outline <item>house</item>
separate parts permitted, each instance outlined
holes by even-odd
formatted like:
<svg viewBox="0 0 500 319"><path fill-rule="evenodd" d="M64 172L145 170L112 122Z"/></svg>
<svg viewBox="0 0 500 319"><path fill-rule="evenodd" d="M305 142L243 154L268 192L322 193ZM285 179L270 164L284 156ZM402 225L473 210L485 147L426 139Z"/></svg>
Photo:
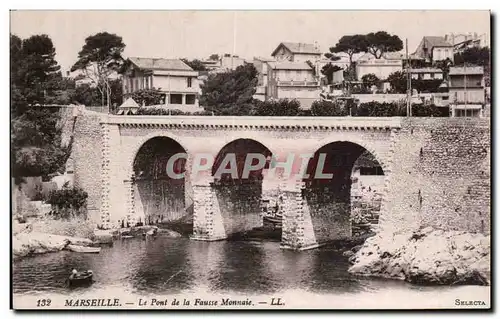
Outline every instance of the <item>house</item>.
<svg viewBox="0 0 500 319"><path fill-rule="evenodd" d="M367 74L375 74L378 78L382 80L386 79L391 74L398 71L402 71L403 67L403 60L404 56L400 53L394 52L390 52L382 55L381 59L376 59L372 54L368 53L365 54L358 59L356 63L356 71L357 79L361 82L362 77Z"/></svg>
<svg viewBox="0 0 500 319"><path fill-rule="evenodd" d="M177 106L188 105L198 105L200 90L199 83L197 78L199 74L181 60L177 59L149 58L131 57L126 61L125 71L123 75L123 93L126 96L143 89L158 89L164 94L164 105L173 105Z"/></svg>
<svg viewBox="0 0 500 319"><path fill-rule="evenodd" d="M205 67L208 71L212 71L217 69L221 67L221 61L219 60L204 60L200 62L205 66Z"/></svg>
<svg viewBox="0 0 500 319"><path fill-rule="evenodd" d="M316 44L299 43L285 42L281 42L271 55L276 61L303 62L309 61L314 62L321 58L321 52Z"/></svg>
<svg viewBox="0 0 500 319"><path fill-rule="evenodd" d="M234 55L232 56L228 55L224 55L220 60L220 71L224 71L225 72L230 70L234 70L239 66L243 66L244 64L248 62L244 59Z"/></svg>
<svg viewBox="0 0 500 319"><path fill-rule="evenodd" d="M479 47L477 48L485 47L489 47L490 43L489 35L485 33L478 35L475 31L475 33L470 32L466 34L465 33L459 34L450 33L445 35L445 40L454 46L454 52L457 53L461 52L466 49L474 47Z"/></svg>
<svg viewBox="0 0 500 319"><path fill-rule="evenodd" d="M297 99L303 108L310 108L312 102L319 99L319 95L321 91L320 86L320 82L315 72L315 68L304 62L288 62L267 62L268 80L266 99L272 98L273 99Z"/></svg>
<svg viewBox="0 0 500 319"><path fill-rule="evenodd" d="M468 116L477 117L482 116L482 111L485 104L484 71L483 67L479 66L470 67L464 66L462 67L451 67L449 73L449 91L451 103L450 108L453 117L459 117Z"/></svg>
<svg viewBox="0 0 500 319"><path fill-rule="evenodd" d="M411 69L411 75L412 79L417 80L443 80L443 72L441 69L435 68L418 68L416 69Z"/></svg>
<svg viewBox="0 0 500 319"><path fill-rule="evenodd" d="M268 62L273 62L274 60L270 58L260 57L254 57L253 64L259 74L257 74L258 82L256 89L256 93L254 94L254 98L262 101L266 101L266 95L268 83L268 66L269 68Z"/></svg>
<svg viewBox="0 0 500 319"><path fill-rule="evenodd" d="M443 61L449 58L453 63L454 59L454 46L447 41L445 37L437 36L424 36L416 50L411 56L412 60L416 60L416 59L425 61L427 63L433 64L438 61Z"/></svg>

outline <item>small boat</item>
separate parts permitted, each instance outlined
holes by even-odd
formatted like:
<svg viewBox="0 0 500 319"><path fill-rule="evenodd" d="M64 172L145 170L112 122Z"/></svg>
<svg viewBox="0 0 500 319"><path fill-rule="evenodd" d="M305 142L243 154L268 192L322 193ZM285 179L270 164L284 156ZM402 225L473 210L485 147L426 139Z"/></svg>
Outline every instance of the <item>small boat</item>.
<svg viewBox="0 0 500 319"><path fill-rule="evenodd" d="M88 253L98 253L101 251L101 247L89 247L73 245L71 245L71 244L67 246L68 249L73 252Z"/></svg>
<svg viewBox="0 0 500 319"><path fill-rule="evenodd" d="M282 216L275 214L277 215L271 215L263 216L263 220L264 226L266 225L270 225L274 228L282 228Z"/></svg>
<svg viewBox="0 0 500 319"><path fill-rule="evenodd" d="M89 285L93 283L93 272L90 270L82 272L78 272L75 270L73 270L72 274L69 276L68 281L69 286L75 287L78 286L84 286Z"/></svg>
<svg viewBox="0 0 500 319"><path fill-rule="evenodd" d="M126 235L122 235L121 238L124 239L129 239L134 237L135 236Z"/></svg>

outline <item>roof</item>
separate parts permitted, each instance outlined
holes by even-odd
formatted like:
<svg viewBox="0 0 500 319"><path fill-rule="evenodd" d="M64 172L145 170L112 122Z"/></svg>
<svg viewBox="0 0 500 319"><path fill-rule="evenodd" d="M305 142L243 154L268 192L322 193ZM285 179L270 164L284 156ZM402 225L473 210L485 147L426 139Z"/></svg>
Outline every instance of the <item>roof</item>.
<svg viewBox="0 0 500 319"><path fill-rule="evenodd" d="M449 75L480 75L484 74L484 70L483 67L479 66L474 66L472 67L450 67L449 71Z"/></svg>
<svg viewBox="0 0 500 319"><path fill-rule="evenodd" d="M130 56L129 60L138 67L142 69L157 70L175 70L190 71L194 70L182 61L178 59L149 58L131 57Z"/></svg>
<svg viewBox="0 0 500 319"><path fill-rule="evenodd" d="M445 37L439 36L424 36L423 38L423 42L424 40L426 45L425 47L429 48L438 47L452 47L453 45L447 41L446 41Z"/></svg>
<svg viewBox="0 0 500 319"><path fill-rule="evenodd" d="M270 58L258 56L259 57L254 57L254 60L266 62L269 62L276 61L272 58Z"/></svg>
<svg viewBox="0 0 500 319"><path fill-rule="evenodd" d="M314 54L321 55L321 51L313 44L303 43L281 42L271 55L274 56L277 52L282 46L286 48L293 53L298 54Z"/></svg>
<svg viewBox="0 0 500 319"><path fill-rule="evenodd" d="M446 41L445 37L439 36L424 36L422 40L414 53L410 55L412 59L424 59L429 57L433 47L453 47L453 45L447 41ZM427 53L424 49L428 49Z"/></svg>
<svg viewBox="0 0 500 319"><path fill-rule="evenodd" d="M135 101L133 98L129 98L118 107L120 108L138 108L140 107Z"/></svg>
<svg viewBox="0 0 500 319"><path fill-rule="evenodd" d="M269 65L271 69L280 70L312 70L311 66L304 62L268 62L268 66Z"/></svg>

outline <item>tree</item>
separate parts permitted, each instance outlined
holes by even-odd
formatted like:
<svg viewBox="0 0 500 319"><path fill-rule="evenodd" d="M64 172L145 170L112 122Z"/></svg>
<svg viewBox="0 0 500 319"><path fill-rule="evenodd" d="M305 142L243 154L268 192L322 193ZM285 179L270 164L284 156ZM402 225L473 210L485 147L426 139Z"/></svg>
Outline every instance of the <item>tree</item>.
<svg viewBox="0 0 500 319"><path fill-rule="evenodd" d="M198 71L206 71L207 69L204 64L200 60L196 59L190 61L187 59L181 59L183 62L190 66L193 70Z"/></svg>
<svg viewBox="0 0 500 319"><path fill-rule="evenodd" d="M339 71L343 69L336 65L332 65L332 63L327 63L329 64L324 65L321 70L321 73L326 76L327 80L330 85L333 81L333 75L334 73Z"/></svg>
<svg viewBox="0 0 500 319"><path fill-rule="evenodd" d="M323 55L328 59L332 61L337 61L341 59L342 58L338 56L328 52Z"/></svg>
<svg viewBox="0 0 500 319"><path fill-rule="evenodd" d="M489 67L490 63L490 49L486 47L481 48L473 47L467 49L460 53L456 53L454 56L455 65L463 65L464 63L486 67Z"/></svg>
<svg viewBox="0 0 500 319"><path fill-rule="evenodd" d="M212 54L209 56L209 60L216 61L220 60L220 56L217 54Z"/></svg>
<svg viewBox="0 0 500 319"><path fill-rule="evenodd" d="M367 74L363 75L361 79L366 88L369 89L373 86L376 85L377 87L380 82L380 79L374 74L372 73Z"/></svg>
<svg viewBox="0 0 500 319"><path fill-rule="evenodd" d="M443 71L443 78L446 79L447 79L449 72L450 67L454 64L453 63L450 58L446 58L445 60L437 61L435 64L435 66Z"/></svg>
<svg viewBox="0 0 500 319"><path fill-rule="evenodd" d="M48 103L66 103L71 97L73 85L71 80L62 78L59 66L55 60L55 49L51 40L47 35L35 35L23 40L12 34L10 40L11 66L10 72L11 80L11 108L12 112L11 127L11 161L12 175L18 182L20 177L29 176L45 176L63 168L71 149L71 143L67 146L61 146L61 130L59 109L43 106Z"/></svg>
<svg viewBox="0 0 500 319"><path fill-rule="evenodd" d="M390 83L391 89L394 93L406 93L407 89L407 75L401 71L397 71L392 73L387 77L387 81Z"/></svg>
<svg viewBox="0 0 500 319"><path fill-rule="evenodd" d="M376 59L380 59L384 53L389 52L395 52L399 51L403 49L403 43L401 39L396 35L391 35L384 31L380 31L375 33L370 33L366 35L367 46L366 47L368 52L373 55Z"/></svg>
<svg viewBox="0 0 500 319"><path fill-rule="evenodd" d="M353 61L352 60L354 54L366 51L368 43L365 35L355 34L357 35L353 35L345 36L341 37L337 44L329 49L330 53L338 53L343 52L347 54L349 58L349 71L348 73L351 77L351 79L354 79Z"/></svg>
<svg viewBox="0 0 500 319"><path fill-rule="evenodd" d="M202 93L200 99L200 104L205 107L208 111L213 111L215 115L234 112L246 114L251 111L253 100L253 95L255 94L257 82L257 71L252 64L247 64L242 66L238 66L235 70L223 73L213 74L209 75L208 79L201 85Z"/></svg>
<svg viewBox="0 0 500 319"><path fill-rule="evenodd" d="M11 109L15 115L21 115L30 104L45 104L48 96L53 95L58 86L58 82L62 77L59 71L60 67L55 60L55 49L51 40L47 35L35 35L23 40L12 34L10 38L11 86Z"/></svg>
<svg viewBox="0 0 500 319"><path fill-rule="evenodd" d="M112 91L110 79L111 75L116 74L124 64L124 60L121 55L125 47L121 37L105 32L101 32L91 36L87 37L81 50L78 54L78 61L72 66L71 71L81 70L97 87L101 95L101 106L107 104L108 108L111 104L111 97Z"/></svg>

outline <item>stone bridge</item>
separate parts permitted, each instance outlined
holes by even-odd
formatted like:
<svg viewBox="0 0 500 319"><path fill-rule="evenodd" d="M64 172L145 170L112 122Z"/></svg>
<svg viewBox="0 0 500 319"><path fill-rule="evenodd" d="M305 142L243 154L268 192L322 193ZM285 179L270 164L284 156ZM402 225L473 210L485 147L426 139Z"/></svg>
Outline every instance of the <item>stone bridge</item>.
<svg viewBox="0 0 500 319"><path fill-rule="evenodd" d="M261 203L262 198L279 199L283 215L282 248L301 250L315 247L331 240L351 237L351 180L354 163L364 153L370 153L382 168L385 177L380 222L389 228L409 228L436 222L446 228L488 231L489 197L489 167L485 176L485 162L489 157L489 123L482 121L465 122L460 120L426 119L342 117L338 118L305 117L126 116L100 115L85 113L78 121L74 148L75 184L89 191L89 204L104 227L116 227L127 223L186 220L193 223L193 239L210 241L224 239L233 234L262 226ZM323 161L323 172L332 174L332 178L320 180L304 177L290 178L280 164L289 161L292 153L295 159L308 154L301 161L310 177L315 175L318 161ZM267 163L246 178L241 178L245 154L263 154ZM224 158L227 153L236 154L238 179L230 174L216 175L217 169L227 167ZM177 161L174 168L183 173L183 178L173 179L166 175L168 160L176 154L186 154L186 158ZM449 170L461 176L451 190ZM209 168L203 173L193 171L194 163L200 163ZM450 136L465 136L460 146ZM213 158L215 162L199 161L200 155ZM461 199L459 215L454 199ZM437 159L444 156L447 160L446 166ZM464 167L464 155L471 158ZM446 154L443 147L454 149ZM295 161L292 170L298 171ZM470 194L481 194L476 198Z"/></svg>

